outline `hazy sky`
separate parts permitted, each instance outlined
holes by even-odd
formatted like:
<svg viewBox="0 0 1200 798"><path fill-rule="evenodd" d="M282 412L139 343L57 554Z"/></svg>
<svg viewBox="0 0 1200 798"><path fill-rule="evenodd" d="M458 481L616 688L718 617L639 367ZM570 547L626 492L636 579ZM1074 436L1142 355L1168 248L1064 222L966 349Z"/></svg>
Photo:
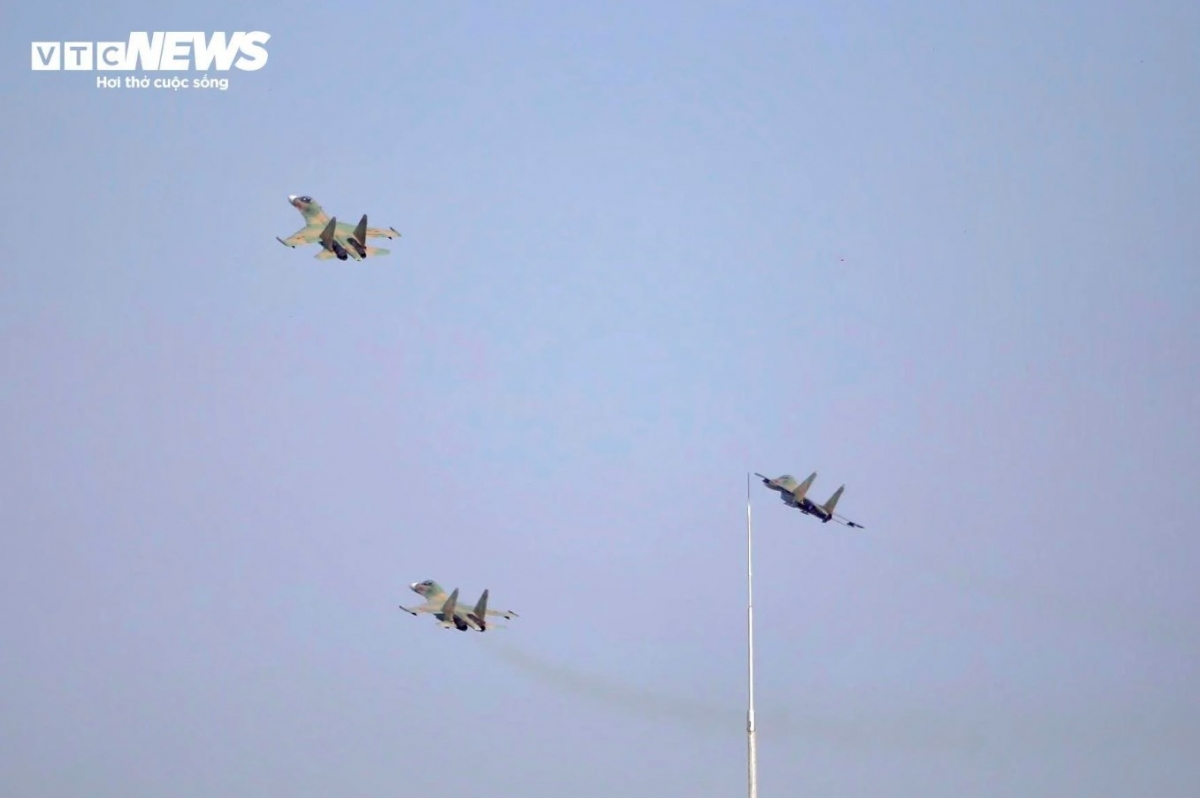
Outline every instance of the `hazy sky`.
<svg viewBox="0 0 1200 798"><path fill-rule="evenodd" d="M745 791L745 474L818 472L816 499L847 483L840 509L867 530L820 525L753 485L762 796L1194 796L1200 775L1200 264L1200 6L1193 1L933 4L399 2L246 4L70 3L54 0L4 8L0 180L8 199L0 291L0 792L6 796L348 796L729 796ZM30 41L119 40L139 31L269 31L265 69L230 73L228 91L98 90L93 72L31 72ZM303 225L286 196L309 193L340 219L398 227L388 258L342 265L276 243ZM522 614L493 635L458 634L396 610L427 577Z"/></svg>

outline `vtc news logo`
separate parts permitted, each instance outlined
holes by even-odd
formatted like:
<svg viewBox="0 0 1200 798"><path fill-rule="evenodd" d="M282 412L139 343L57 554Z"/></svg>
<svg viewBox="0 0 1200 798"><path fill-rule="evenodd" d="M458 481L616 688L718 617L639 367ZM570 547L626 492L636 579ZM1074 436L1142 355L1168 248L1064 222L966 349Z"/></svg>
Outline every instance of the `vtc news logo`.
<svg viewBox="0 0 1200 798"><path fill-rule="evenodd" d="M131 32L125 42L31 42L31 65L33 70L120 71L168 71L207 70L228 71L233 67L247 71L261 70L269 58L265 46L271 35L260 31L236 32L229 36L224 32L214 32L209 36L200 32Z"/></svg>

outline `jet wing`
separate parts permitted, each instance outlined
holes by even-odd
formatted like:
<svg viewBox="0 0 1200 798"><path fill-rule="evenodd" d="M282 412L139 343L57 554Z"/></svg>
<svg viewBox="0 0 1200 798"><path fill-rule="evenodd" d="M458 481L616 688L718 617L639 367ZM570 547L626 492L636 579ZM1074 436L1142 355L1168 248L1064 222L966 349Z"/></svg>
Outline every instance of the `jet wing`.
<svg viewBox="0 0 1200 798"><path fill-rule="evenodd" d="M516 612L490 609L486 611L486 615L493 616L502 617L506 619L511 619L519 616Z"/></svg>
<svg viewBox="0 0 1200 798"><path fill-rule="evenodd" d="M392 239L400 237L401 234L393 228L389 228L385 229L381 228L368 227L366 230L366 235L368 238L373 237L379 238L379 237Z"/></svg>
<svg viewBox="0 0 1200 798"><path fill-rule="evenodd" d="M278 241L286 246L294 248L298 246L314 243L319 239L319 228L305 227L287 238L288 239L281 239L277 237Z"/></svg>

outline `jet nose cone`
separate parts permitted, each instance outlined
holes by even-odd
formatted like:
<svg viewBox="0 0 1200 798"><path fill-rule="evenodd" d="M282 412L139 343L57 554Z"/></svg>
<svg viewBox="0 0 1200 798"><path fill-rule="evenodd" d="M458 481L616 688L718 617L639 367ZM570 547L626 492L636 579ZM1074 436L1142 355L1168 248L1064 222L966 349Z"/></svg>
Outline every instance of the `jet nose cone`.
<svg viewBox="0 0 1200 798"><path fill-rule="evenodd" d="M413 582L415 583L410 583L409 588L415 591L418 585L418 583Z"/></svg>
<svg viewBox="0 0 1200 798"><path fill-rule="evenodd" d="M288 195L288 201L294 203L297 197L297 195Z"/></svg>

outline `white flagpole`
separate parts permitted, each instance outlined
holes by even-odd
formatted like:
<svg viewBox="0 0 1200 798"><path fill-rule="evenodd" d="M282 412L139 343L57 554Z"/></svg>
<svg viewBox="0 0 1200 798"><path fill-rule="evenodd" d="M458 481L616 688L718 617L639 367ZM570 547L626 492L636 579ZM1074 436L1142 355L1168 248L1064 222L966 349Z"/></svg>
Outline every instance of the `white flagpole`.
<svg viewBox="0 0 1200 798"><path fill-rule="evenodd" d="M757 765L754 702L754 639L753 614L752 535L750 491L750 473L747 477L747 575L748 597L747 615L748 625L748 701L747 722L748 744L748 798L757 798Z"/></svg>

